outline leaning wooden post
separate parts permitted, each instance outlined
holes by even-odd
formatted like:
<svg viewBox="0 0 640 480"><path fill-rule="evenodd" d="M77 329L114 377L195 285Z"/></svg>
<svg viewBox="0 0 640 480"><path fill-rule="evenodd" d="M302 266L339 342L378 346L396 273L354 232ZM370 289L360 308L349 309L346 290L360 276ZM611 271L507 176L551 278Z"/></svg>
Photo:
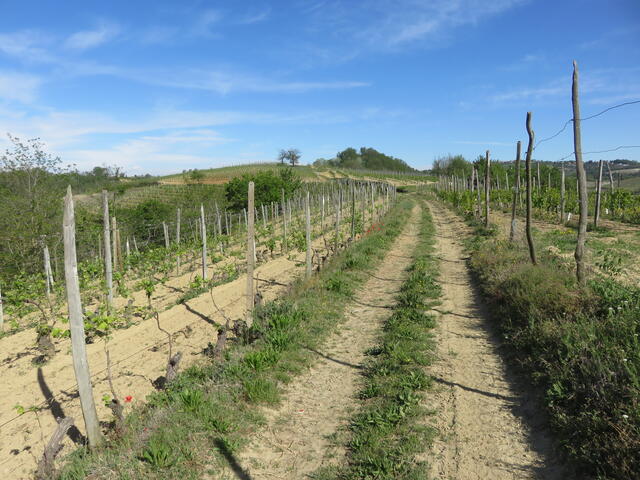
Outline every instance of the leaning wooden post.
<svg viewBox="0 0 640 480"><path fill-rule="evenodd" d="M597 181L596 194L595 210L594 219L594 227L597 228L598 226L600 216L601 200L602 182L603 164L603 160L599 160L599 172Z"/></svg>
<svg viewBox="0 0 640 480"><path fill-rule="evenodd" d="M117 242L117 221L115 216L111 217L112 246L111 244L112 251L113 271L117 271L118 267Z"/></svg>
<svg viewBox="0 0 640 480"><path fill-rule="evenodd" d="M352 243L355 239L355 211L356 207L355 202L355 184L352 184L351 187L351 236L351 241Z"/></svg>
<svg viewBox="0 0 640 480"><path fill-rule="evenodd" d="M532 193L532 175L531 160L535 134L531 127L531 112L527 112L526 121L526 127L529 138L525 162L526 168L527 193L526 206L526 234L529 250L531 262L536 266L537 262L531 229Z"/></svg>
<svg viewBox="0 0 640 480"><path fill-rule="evenodd" d="M565 176L564 161L561 167L561 174L560 197L560 223L563 224L565 223L565 211L566 201L565 197L566 193L565 188Z"/></svg>
<svg viewBox="0 0 640 480"><path fill-rule="evenodd" d="M165 248L168 249L169 249L170 246L169 237L168 227L165 221L162 222L163 227L163 231L165 244Z"/></svg>
<svg viewBox="0 0 640 480"><path fill-rule="evenodd" d="M202 276L203 280L207 281L207 240L205 219L204 208L203 204L201 204L201 226L202 248Z"/></svg>
<svg viewBox="0 0 640 480"><path fill-rule="evenodd" d="M486 152L486 160L485 164L486 168L485 173L485 228L489 228L490 218L490 153L488 149Z"/></svg>
<svg viewBox="0 0 640 480"><path fill-rule="evenodd" d="M519 192L520 187L519 176L518 172L520 168L521 154L521 142L517 141L517 146L515 168L516 173L515 178L515 184L513 192L512 201L512 208L511 223L510 234L509 238L512 243L515 239L516 231L516 213L517 199Z"/></svg>
<svg viewBox="0 0 640 480"><path fill-rule="evenodd" d="M287 206L285 200L285 194L284 189L281 189L282 211L282 217L283 239L282 241L283 253L285 253L288 251L287 244Z"/></svg>
<svg viewBox="0 0 640 480"><path fill-rule="evenodd" d="M574 138L574 150L578 183L579 207L579 216L577 242L576 248L574 256L576 261L576 274L578 282L582 285L586 282L584 259L587 225L588 218L587 187L586 174L582 157L579 98L578 83L579 79L577 63L575 60L572 65L574 66L572 85L573 128Z"/></svg>
<svg viewBox="0 0 640 480"><path fill-rule="evenodd" d="M103 440L98 420L93 394L85 341L85 334L77 269L74 206L72 192L69 185L64 203L63 230L64 245L65 275L72 347L72 358L78 389L89 445L93 447L100 445Z"/></svg>
<svg viewBox="0 0 640 480"><path fill-rule="evenodd" d="M108 310L111 310L113 305L113 270L110 233L110 220L108 200L108 192L104 190L102 191L103 213L104 258L105 272L105 277L107 292L107 306Z"/></svg>
<svg viewBox="0 0 640 480"><path fill-rule="evenodd" d="M246 305L246 323L249 328L252 325L253 321L254 297L254 288L253 279L255 264L255 253L254 220L254 183L252 180L248 185L248 206L247 239L247 254L246 258L247 264Z"/></svg>
<svg viewBox="0 0 640 480"><path fill-rule="evenodd" d="M305 200L305 206L306 228L306 279L310 278L312 271L312 256L311 233L311 227L310 204L310 196L307 190Z"/></svg>
<svg viewBox="0 0 640 480"><path fill-rule="evenodd" d="M53 279L50 261L50 255L49 250L47 245L45 243L43 250L44 261L44 265L46 285L46 293L48 297L51 295L51 290L53 287Z"/></svg>
<svg viewBox="0 0 640 480"><path fill-rule="evenodd" d="M179 208L177 209L176 228L176 245L179 245L181 241L181 209ZM176 259L176 274L178 275L180 274L180 270L181 260L180 255L178 252ZM128 245L128 239L127 241L127 247Z"/></svg>

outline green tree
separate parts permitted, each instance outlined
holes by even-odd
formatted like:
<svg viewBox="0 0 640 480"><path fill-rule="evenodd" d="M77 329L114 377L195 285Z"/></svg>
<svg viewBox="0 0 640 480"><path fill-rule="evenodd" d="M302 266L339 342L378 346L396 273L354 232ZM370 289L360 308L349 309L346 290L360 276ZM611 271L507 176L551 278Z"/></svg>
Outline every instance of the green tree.
<svg viewBox="0 0 640 480"><path fill-rule="evenodd" d="M63 172L60 158L52 156L44 150L44 145L36 138L23 142L19 138L8 135L14 147L7 150L0 160L0 262L5 273L14 274L24 269L29 272L40 271L41 260L42 238L59 235L62 215L62 199L65 188L66 178L59 174Z"/></svg>
<svg viewBox="0 0 640 480"><path fill-rule="evenodd" d="M225 189L225 196L231 208L240 210L247 207L247 201L248 183L252 180L255 184L254 192L256 205L281 201L281 193L283 189L287 199L301 186L302 182L292 169L289 167L278 172L277 176L273 171L261 171L255 174L245 174L240 177L236 177L226 184Z"/></svg>
<svg viewBox="0 0 640 480"><path fill-rule="evenodd" d="M292 148L284 151L284 149L280 150L278 157L278 159L283 165L287 160L292 167L298 164L301 157L300 151L298 149Z"/></svg>

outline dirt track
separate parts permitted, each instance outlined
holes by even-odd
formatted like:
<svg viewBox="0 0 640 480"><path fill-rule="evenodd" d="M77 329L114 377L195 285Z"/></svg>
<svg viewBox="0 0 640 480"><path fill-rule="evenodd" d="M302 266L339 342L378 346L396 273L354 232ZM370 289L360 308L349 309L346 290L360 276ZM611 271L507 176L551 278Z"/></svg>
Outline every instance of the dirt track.
<svg viewBox="0 0 640 480"><path fill-rule="evenodd" d="M267 479L302 479L319 467L340 462L344 455L341 447L336 447L329 437L345 425L357 402L354 397L365 350L374 344L383 322L390 313L388 306L393 306L395 296L406 275L417 240L420 209L416 206L405 229L396 240L389 253L369 279L357 292L353 301L347 308L346 320L317 353L319 359L310 370L297 378L289 387L281 404L276 408L266 410L267 427L261 430L239 458L239 462L246 473L246 477L254 480Z"/></svg>
<svg viewBox="0 0 640 480"><path fill-rule="evenodd" d="M434 310L439 313L437 333L437 361L429 370L437 385L436 393L427 395L426 406L436 412L433 423L439 433L428 459L432 478L457 480L474 479L566 479L559 462L552 457L552 445L544 430L543 421L525 390L515 385L498 353L499 341L490 331L482 302L474 288L460 242L468 228L461 220L449 211L431 202L430 206L437 231L437 250L441 263L442 304Z"/></svg>

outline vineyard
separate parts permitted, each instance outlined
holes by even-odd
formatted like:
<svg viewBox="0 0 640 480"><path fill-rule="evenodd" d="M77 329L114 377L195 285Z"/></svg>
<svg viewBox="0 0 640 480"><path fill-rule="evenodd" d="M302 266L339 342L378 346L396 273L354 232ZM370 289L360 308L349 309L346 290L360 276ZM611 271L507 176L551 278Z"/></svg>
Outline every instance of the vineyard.
<svg viewBox="0 0 640 480"><path fill-rule="evenodd" d="M191 364L190 355L206 353L226 329L239 333L245 322L229 324L229 318L243 318L248 295L241 293L250 267L255 281L250 298L258 306L286 288L299 270L320 270L328 260L352 242L376 228L378 220L389 207L395 194L389 185L346 181L332 184L305 184L305 190L276 204L257 205L251 214L200 208L200 221L181 216L181 209L176 209L177 219L173 224L152 225L145 237L125 236L128 227L109 215L109 195L104 191L104 237L95 239L94 257L78 263L78 282L84 319L84 333L93 370L93 384L104 398L104 405L98 405L103 419L117 397L112 383L129 398L141 399L154 387L150 372L161 371L168 355L170 360L179 348L183 366ZM69 338L73 336L66 312L67 289L46 256L43 275L18 276L2 292L5 327L1 341L7 354L2 360L12 376L7 378L1 423L3 432L25 432L22 442L27 448L43 448L42 432L52 428L61 411L78 416L73 380L68 361ZM8 473L28 472L30 467L19 453L7 452L1 468ZM251 257L247 257L247 236L250 230L253 237ZM32 390L34 375L40 388ZM22 394L10 395L17 387ZM54 418L43 414L49 410Z"/></svg>

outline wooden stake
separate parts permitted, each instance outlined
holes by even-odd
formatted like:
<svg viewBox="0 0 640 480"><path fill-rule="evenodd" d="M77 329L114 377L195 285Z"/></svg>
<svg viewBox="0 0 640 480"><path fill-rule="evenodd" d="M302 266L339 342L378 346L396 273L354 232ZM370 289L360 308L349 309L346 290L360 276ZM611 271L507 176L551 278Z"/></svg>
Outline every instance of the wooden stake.
<svg viewBox="0 0 640 480"><path fill-rule="evenodd" d="M588 206L586 174L583 161L582 154L580 120L579 91L578 85L579 81L578 66L575 60L573 64L574 69L573 73L572 90L573 123L574 143L574 152L575 156L578 186L579 208L579 217L576 249L574 255L576 262L576 274L578 282L582 285L586 284L586 274L584 260L588 214Z"/></svg>
<svg viewBox="0 0 640 480"><path fill-rule="evenodd" d="M118 265L119 261L117 253L117 221L114 215L111 220L112 246L111 244L112 251L113 271L118 271Z"/></svg>
<svg viewBox="0 0 640 480"><path fill-rule="evenodd" d="M202 250L202 274L203 280L207 281L207 240L205 219L204 208L202 203L201 205L201 228Z"/></svg>
<svg viewBox="0 0 640 480"><path fill-rule="evenodd" d="M596 193L595 211L594 218L594 228L597 228L598 226L600 216L601 200L602 182L603 164L603 160L599 160L599 171L597 180Z"/></svg>
<svg viewBox="0 0 640 480"><path fill-rule="evenodd" d="M532 192L531 163L531 159L535 134L531 127L531 112L527 112L526 123L527 132L529 137L529 141L526 154L526 177L527 183L526 216L526 234L529 250L531 262L536 266L537 262L531 229Z"/></svg>
<svg viewBox="0 0 640 480"><path fill-rule="evenodd" d="M311 229L310 200L310 196L307 190L305 199L306 235L306 279L310 278L312 270L312 256L311 233Z"/></svg>
<svg viewBox="0 0 640 480"><path fill-rule="evenodd" d="M88 440L90 447L96 447L103 442L94 401L85 341L85 334L77 267L74 206L72 192L69 185L64 204L63 229L65 269L65 277L72 346L72 358Z"/></svg>
<svg viewBox="0 0 640 480"><path fill-rule="evenodd" d="M560 223L564 225L565 223L565 211L566 203L565 194L566 196L565 187L565 176L564 161L561 167L561 174L560 197Z"/></svg>
<svg viewBox="0 0 640 480"><path fill-rule="evenodd" d="M490 158L490 153L487 149L486 154L485 186L485 228L489 228L490 218Z"/></svg>
<svg viewBox="0 0 640 480"><path fill-rule="evenodd" d="M109 311L113 308L113 270L110 233L110 221L108 199L108 192L104 190L102 191L103 213L103 230L105 277L107 292L107 307Z"/></svg>
<svg viewBox="0 0 640 480"><path fill-rule="evenodd" d="M246 257L247 265L246 305L246 323L249 328L252 325L253 321L254 297L254 289L253 278L255 266L255 250L254 219L254 183L252 180L248 185L248 208L247 239L247 253Z"/></svg>

